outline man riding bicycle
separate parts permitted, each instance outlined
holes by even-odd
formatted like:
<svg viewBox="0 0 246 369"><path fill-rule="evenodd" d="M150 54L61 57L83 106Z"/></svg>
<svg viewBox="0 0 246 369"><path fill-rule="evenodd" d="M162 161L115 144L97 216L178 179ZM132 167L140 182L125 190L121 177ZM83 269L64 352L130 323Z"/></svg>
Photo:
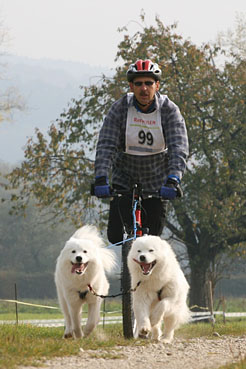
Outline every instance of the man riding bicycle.
<svg viewBox="0 0 246 369"><path fill-rule="evenodd" d="M127 72L127 77L131 91L115 102L111 107L102 126L97 144L95 166L95 195L99 198L110 197L109 174L112 169L112 188L131 190L133 183L139 183L145 191L159 191L162 198L156 197L142 199L142 226L149 229L149 234L160 236L163 230L167 206L167 200L182 196L182 191L180 185L181 180L186 167L186 162L188 154L188 140L185 122L178 107L165 95L159 94L161 71L158 65L150 60L138 60L133 64L131 64ZM130 196L114 197L110 204L108 227L108 240L113 243L122 241L123 233L123 225L127 228L132 226L132 200Z"/></svg>

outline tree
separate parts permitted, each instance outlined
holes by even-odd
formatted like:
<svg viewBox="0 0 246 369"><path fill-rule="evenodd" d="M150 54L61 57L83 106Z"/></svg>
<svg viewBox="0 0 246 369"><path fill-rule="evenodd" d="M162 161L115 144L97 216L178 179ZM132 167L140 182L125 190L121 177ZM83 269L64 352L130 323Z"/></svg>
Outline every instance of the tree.
<svg viewBox="0 0 246 369"><path fill-rule="evenodd" d="M25 161L9 175L11 188L20 188L20 194L13 197L16 201L16 210L25 208L31 196L34 196L39 206L44 208L51 204L57 214L72 217L75 223L81 224L81 209L90 207L89 184L93 175L93 152L100 124L111 103L129 89L125 76L128 65L135 59L148 57L160 64L165 79L162 88L179 107L186 121L190 143L190 154L187 172L183 181L185 197L181 200L173 202L173 209L168 219L167 226L177 239L186 245L191 273L190 280L191 285L190 304L206 305L205 282L215 263L226 252L230 252L243 247L246 235L244 202L245 196L245 150L244 146L245 128L245 66L243 60L235 59L225 65L223 69L216 68L215 61L220 51L219 47L203 45L199 48L175 33L175 25L166 28L157 17L155 26L145 27L130 38L125 27L122 31L126 33L118 48L116 59L118 65L112 78L102 77L98 84L82 88L82 98L73 102L68 111L63 113L56 123L49 128L48 139L37 129L36 141L30 139L25 154ZM144 25L144 13L141 18Z"/></svg>
<svg viewBox="0 0 246 369"><path fill-rule="evenodd" d="M11 114L15 109L20 110L24 110L24 102L17 90L13 86L5 89L1 88L0 99L0 123L10 119ZM8 44L9 37L6 27L5 28L4 23L0 18L0 55L4 55L7 49L5 49ZM6 66L3 62L1 65L1 70L0 81L5 79L5 72Z"/></svg>
<svg viewBox="0 0 246 369"><path fill-rule="evenodd" d="M227 52L228 57L232 55L237 56L238 54L239 58L241 58L245 60L246 58L246 19L245 14L241 13L237 13L236 17L235 28L234 30L229 29L227 32L220 32L218 36L218 42Z"/></svg>
<svg viewBox="0 0 246 369"><path fill-rule="evenodd" d="M190 300L192 305L197 303L201 306L206 306L206 281L209 275L215 283L218 278L215 274L216 266L225 253L230 254L244 246L246 237L245 228L246 221L245 200L245 136L245 87L245 62L236 60L234 63L226 64L223 71L216 69L212 72L212 78L205 83L201 84L200 93L205 92L204 88L208 89L207 98L194 102L194 106L197 111L196 120L192 125L192 133L190 129L191 149L189 165L185 178L185 198L179 203L173 203L178 226L171 220L168 225L175 235L185 243L188 252L191 272L190 279L191 285ZM191 116L190 112L187 118L188 123Z"/></svg>

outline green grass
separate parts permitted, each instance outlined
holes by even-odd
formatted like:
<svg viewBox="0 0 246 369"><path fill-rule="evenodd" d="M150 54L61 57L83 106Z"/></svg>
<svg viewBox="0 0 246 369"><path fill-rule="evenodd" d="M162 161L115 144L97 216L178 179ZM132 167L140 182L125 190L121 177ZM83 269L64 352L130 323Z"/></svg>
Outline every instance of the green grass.
<svg viewBox="0 0 246 369"><path fill-rule="evenodd" d="M55 314L60 313L60 309L57 300L41 300L21 299L20 297L19 301L25 303L34 304L34 306L30 305L26 305L18 304L18 312L21 313L39 313L37 314L47 313L51 315ZM15 314L16 309L16 305L12 302L0 301L0 310L1 314L6 313L11 313ZM35 305L39 305L46 306L54 307L57 309L49 309L35 306Z"/></svg>
<svg viewBox="0 0 246 369"><path fill-rule="evenodd" d="M18 320L43 319L62 319L63 315L59 307L57 300L48 300L44 301L42 300L38 300L20 299L21 302L30 303L37 305L41 305L54 307L57 309L49 309L41 307L26 305L18 304L17 308L18 312ZM16 308L15 303L0 301L0 320L16 320ZM107 300L101 307L101 311L105 310L105 313L110 312L109 316L116 316L121 314L121 302L117 300ZM86 303L83 307L83 317L87 317L87 306Z"/></svg>
<svg viewBox="0 0 246 369"><path fill-rule="evenodd" d="M185 325L178 330L175 335L177 337L187 338L185 339L200 337L204 336L214 338L213 334L216 332L220 335L226 335L239 336L245 334L246 330L246 320L232 320L225 323L221 322L216 323L213 327L210 323L198 323Z"/></svg>
<svg viewBox="0 0 246 369"><path fill-rule="evenodd" d="M0 369L13 369L20 365L32 365L36 366L41 363L45 359L51 359L58 356L78 355L81 347L84 350L95 350L102 348L105 350L109 350L108 354L109 359L113 355L109 353L111 349L118 345L128 345L132 344L133 340L125 340L122 335L122 331L121 326L107 326L104 330L100 327L97 328L90 337L78 340L66 340L62 339L63 333L63 328L42 328L29 325L8 325L8 324L0 326ZM138 345L143 343L138 342ZM97 355L96 350L95 355Z"/></svg>
<svg viewBox="0 0 246 369"><path fill-rule="evenodd" d="M40 314L41 313L18 313L18 321L24 320L41 319L61 319L63 318L63 314L61 313L52 314L52 315L48 313L44 313ZM1 314L0 312L0 320L7 320L16 321L16 317L15 313L7 313Z"/></svg>
<svg viewBox="0 0 246 369"><path fill-rule="evenodd" d="M225 299L225 308L226 312L246 312L246 298L227 298L229 299ZM214 304L214 309L223 310L222 303L220 300L216 300Z"/></svg>
<svg viewBox="0 0 246 369"><path fill-rule="evenodd" d="M246 369L246 360L244 359L242 360L238 363L234 364L228 364L230 365L220 367L219 369Z"/></svg>

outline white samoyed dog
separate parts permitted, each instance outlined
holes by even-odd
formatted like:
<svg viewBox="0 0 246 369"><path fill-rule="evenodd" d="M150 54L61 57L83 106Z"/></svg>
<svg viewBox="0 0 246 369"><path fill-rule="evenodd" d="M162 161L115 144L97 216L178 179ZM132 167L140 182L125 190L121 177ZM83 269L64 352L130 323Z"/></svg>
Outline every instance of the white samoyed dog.
<svg viewBox="0 0 246 369"><path fill-rule="evenodd" d="M100 309L102 298L98 297L91 293L90 286L99 295L107 295L109 287L105 272L110 272L115 265L115 257L112 251L104 248L104 244L96 228L91 225L86 225L77 230L66 243L57 260L55 275L55 281L59 303L65 318L65 327L64 338L69 338L71 337L78 338L89 335L98 323L100 318ZM88 303L88 319L82 332L81 328L81 319L82 305Z"/></svg>
<svg viewBox="0 0 246 369"><path fill-rule="evenodd" d="M186 301L189 289L189 286L172 249L168 243L157 236L147 235L136 239L133 243L128 255L128 267L131 275L132 287L134 288L138 285L135 292L133 292L133 309L136 321L137 331L135 335L143 338L147 338L151 335L151 339L158 340L162 339L168 343L172 341L174 334L174 330L189 320L190 314ZM162 336L162 323L164 320L164 335Z"/></svg>

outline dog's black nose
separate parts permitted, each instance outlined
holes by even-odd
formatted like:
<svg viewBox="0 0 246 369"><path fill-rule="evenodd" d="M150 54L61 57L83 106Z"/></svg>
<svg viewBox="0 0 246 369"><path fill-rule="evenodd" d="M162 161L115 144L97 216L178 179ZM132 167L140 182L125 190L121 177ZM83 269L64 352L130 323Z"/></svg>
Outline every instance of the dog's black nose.
<svg viewBox="0 0 246 369"><path fill-rule="evenodd" d="M146 257L143 255L140 256L140 261L143 262L147 261L146 260Z"/></svg>
<svg viewBox="0 0 246 369"><path fill-rule="evenodd" d="M76 256L76 261L80 263L82 262L82 257L80 256Z"/></svg>

